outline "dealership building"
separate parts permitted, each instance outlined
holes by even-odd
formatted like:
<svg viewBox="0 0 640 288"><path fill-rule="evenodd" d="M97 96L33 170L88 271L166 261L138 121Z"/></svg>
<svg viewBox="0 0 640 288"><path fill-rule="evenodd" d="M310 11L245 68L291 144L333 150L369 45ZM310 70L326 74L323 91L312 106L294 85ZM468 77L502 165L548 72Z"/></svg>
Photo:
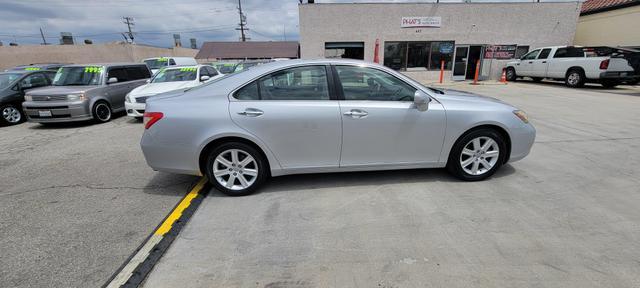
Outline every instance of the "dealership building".
<svg viewBox="0 0 640 288"><path fill-rule="evenodd" d="M581 2L524 2L468 3L432 3L308 3L299 5L300 39L300 58L351 58L372 61L378 60L381 64L404 73L417 80L425 82L437 81L443 66L445 80L463 80L474 78L477 65L480 79L499 78L504 64L510 60L523 55L531 49L543 46L568 45L573 44Z"/></svg>

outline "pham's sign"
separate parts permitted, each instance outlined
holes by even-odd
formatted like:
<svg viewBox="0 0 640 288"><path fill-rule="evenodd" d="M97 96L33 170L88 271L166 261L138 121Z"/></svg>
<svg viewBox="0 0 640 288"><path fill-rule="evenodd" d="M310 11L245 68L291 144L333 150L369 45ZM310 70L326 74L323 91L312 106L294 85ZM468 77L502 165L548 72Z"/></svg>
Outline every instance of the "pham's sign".
<svg viewBox="0 0 640 288"><path fill-rule="evenodd" d="M516 46L517 45L489 45L485 47L484 59L511 59L515 58Z"/></svg>
<svg viewBox="0 0 640 288"><path fill-rule="evenodd" d="M402 17L401 27L404 28L427 27L434 27L438 28L441 27L441 17Z"/></svg>

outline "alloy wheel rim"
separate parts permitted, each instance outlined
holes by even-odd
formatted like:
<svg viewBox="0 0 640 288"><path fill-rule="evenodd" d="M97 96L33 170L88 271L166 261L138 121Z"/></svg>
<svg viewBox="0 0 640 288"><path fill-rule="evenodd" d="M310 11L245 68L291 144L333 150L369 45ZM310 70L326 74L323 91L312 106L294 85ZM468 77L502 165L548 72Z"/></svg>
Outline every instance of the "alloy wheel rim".
<svg viewBox="0 0 640 288"><path fill-rule="evenodd" d="M579 77L578 73L577 73L573 72L575 73L571 73L568 78L568 82L573 85L577 84L580 76Z"/></svg>
<svg viewBox="0 0 640 288"><path fill-rule="evenodd" d="M213 175L217 183L226 188L234 191L247 189L254 184L258 176L258 166L256 160L248 153L239 149L228 149L217 155L213 164Z"/></svg>
<svg viewBox="0 0 640 288"><path fill-rule="evenodd" d="M490 137L482 136L473 139L466 144L463 149L459 159L462 169L468 174L476 176L484 174L491 170L497 163L499 158L500 152L498 143Z"/></svg>
<svg viewBox="0 0 640 288"><path fill-rule="evenodd" d="M3 117L7 122L12 123L16 123L20 121L21 119L21 115L19 111L14 107L10 106L11 107L5 107L2 112Z"/></svg>
<svg viewBox="0 0 640 288"><path fill-rule="evenodd" d="M507 78L512 78L513 74L514 74L513 70L509 69L508 69L506 73Z"/></svg>
<svg viewBox="0 0 640 288"><path fill-rule="evenodd" d="M110 111L107 105L101 103L96 106L96 114L100 121L105 121L110 119Z"/></svg>

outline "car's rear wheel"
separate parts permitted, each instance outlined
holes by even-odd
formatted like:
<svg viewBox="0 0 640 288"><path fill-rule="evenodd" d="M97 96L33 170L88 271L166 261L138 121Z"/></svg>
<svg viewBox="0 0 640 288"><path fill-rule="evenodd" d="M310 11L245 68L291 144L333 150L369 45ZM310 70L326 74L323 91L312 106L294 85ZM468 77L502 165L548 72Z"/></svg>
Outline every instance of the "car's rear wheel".
<svg viewBox="0 0 640 288"><path fill-rule="evenodd" d="M96 122L101 123L109 122L111 120L112 114L111 108L107 102L105 101L99 101L94 104L93 110L92 108L93 114L93 116Z"/></svg>
<svg viewBox="0 0 640 288"><path fill-rule="evenodd" d="M18 106L14 104L6 104L0 106L1 120L3 125L13 125L18 124L24 121L24 116Z"/></svg>
<svg viewBox="0 0 640 288"><path fill-rule="evenodd" d="M573 69L567 72L565 79L565 82L568 87L575 88L579 88L584 86L585 80L585 76L583 72L581 70L577 69Z"/></svg>
<svg viewBox="0 0 640 288"><path fill-rule="evenodd" d="M502 135L493 129L485 128L481 128L470 132L461 137L454 145L450 153L447 165L448 170L455 176L463 180L470 181L476 181L485 179L493 174L503 163L507 152L505 140Z"/></svg>
<svg viewBox="0 0 640 288"><path fill-rule="evenodd" d="M505 76L507 80L511 82L516 81L517 76L516 73L515 69L512 67L508 67L505 72Z"/></svg>
<svg viewBox="0 0 640 288"><path fill-rule="evenodd" d="M207 159L207 166L206 173L211 184L217 189L223 193L230 196L241 196L251 194L260 186L264 183L269 174L267 162L259 151L253 147L244 143L234 142L222 144L211 151Z"/></svg>

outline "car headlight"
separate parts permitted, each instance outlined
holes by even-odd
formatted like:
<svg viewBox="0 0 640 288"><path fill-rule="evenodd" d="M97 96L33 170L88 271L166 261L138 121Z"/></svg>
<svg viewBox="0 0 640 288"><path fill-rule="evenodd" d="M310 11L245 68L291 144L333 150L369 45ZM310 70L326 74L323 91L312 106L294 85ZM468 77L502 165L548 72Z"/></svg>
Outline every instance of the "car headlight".
<svg viewBox="0 0 640 288"><path fill-rule="evenodd" d="M33 101L33 97L30 95L25 95L24 97L25 101Z"/></svg>
<svg viewBox="0 0 640 288"><path fill-rule="evenodd" d="M84 94L70 94L68 95L67 96L67 100L70 101L84 101L86 99Z"/></svg>
<svg viewBox="0 0 640 288"><path fill-rule="evenodd" d="M527 115L524 111L520 110L514 110L513 113L521 120L525 123L529 123L529 120Z"/></svg>

